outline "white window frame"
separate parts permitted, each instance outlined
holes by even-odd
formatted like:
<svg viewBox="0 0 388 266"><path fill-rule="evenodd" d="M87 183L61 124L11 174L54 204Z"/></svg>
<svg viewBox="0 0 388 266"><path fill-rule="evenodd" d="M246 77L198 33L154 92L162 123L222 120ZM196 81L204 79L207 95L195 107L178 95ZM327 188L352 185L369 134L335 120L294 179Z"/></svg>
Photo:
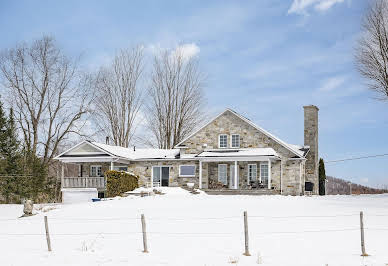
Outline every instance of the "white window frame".
<svg viewBox="0 0 388 266"><path fill-rule="evenodd" d="M179 176L182 177L195 177L196 167L196 165L179 165ZM190 166L194 167L194 174L192 175L182 175L181 172L181 167L183 166Z"/></svg>
<svg viewBox="0 0 388 266"><path fill-rule="evenodd" d="M121 171L128 172L128 166L123 165L125 166L120 165L122 166L118 165L117 165L113 167L113 170L117 171ZM118 168L126 168L126 170L121 170Z"/></svg>
<svg viewBox="0 0 388 266"><path fill-rule="evenodd" d="M229 165L225 164L218 164L218 182L220 182L224 184L225 185L227 185L228 179L228 168L227 166ZM220 172L220 167L225 167L225 180L224 182L220 180L220 176L221 170Z"/></svg>
<svg viewBox="0 0 388 266"><path fill-rule="evenodd" d="M163 185L162 184L162 168L165 167L169 168L169 184L170 186L171 171L173 170L171 170L173 166L169 165L154 165L156 166L152 166L151 175L151 179L152 183L151 185L152 187L156 185L159 186ZM153 180L155 168L160 168L160 174L158 182Z"/></svg>
<svg viewBox="0 0 388 266"><path fill-rule="evenodd" d="M251 166L255 166L256 170L254 173L255 173L255 179L257 182L257 171L258 167L257 169L257 164L248 164L248 169L247 167L248 174L247 172L248 182L249 185L252 180L251 179L250 172L250 168Z"/></svg>
<svg viewBox="0 0 388 266"><path fill-rule="evenodd" d="M261 169L262 165L266 165L267 167L267 183L269 180L269 171L270 171L268 162L261 162L260 165L260 182L262 182L262 173Z"/></svg>
<svg viewBox="0 0 388 266"><path fill-rule="evenodd" d="M102 176L102 165L91 165L90 168L90 176L93 177L98 177ZM92 175L92 168L96 168L96 174L94 175ZM101 175L98 175L98 168L100 168Z"/></svg>
<svg viewBox="0 0 388 266"><path fill-rule="evenodd" d="M218 144L219 148L228 148L228 135L226 134L220 134L218 137ZM221 136L225 136L226 138L226 145L223 147L221 147Z"/></svg>
<svg viewBox="0 0 388 266"><path fill-rule="evenodd" d="M152 166L151 181L152 183L156 182L160 184L161 184L161 175L162 177L161 168L163 166ZM155 181L154 182L154 178L155 168L159 168L160 169L159 172L159 180Z"/></svg>
<svg viewBox="0 0 388 266"><path fill-rule="evenodd" d="M238 134L231 134L231 138L230 145L231 148L240 148L240 135ZM233 136L238 136L238 146L233 146Z"/></svg>

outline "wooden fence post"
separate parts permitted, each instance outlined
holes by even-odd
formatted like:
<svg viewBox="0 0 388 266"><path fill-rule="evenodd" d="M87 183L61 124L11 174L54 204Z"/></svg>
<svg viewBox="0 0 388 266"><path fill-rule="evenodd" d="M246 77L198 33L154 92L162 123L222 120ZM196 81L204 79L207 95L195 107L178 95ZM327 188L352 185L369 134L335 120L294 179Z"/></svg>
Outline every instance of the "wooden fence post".
<svg viewBox="0 0 388 266"><path fill-rule="evenodd" d="M250 256L249 250L249 246L248 231L248 218L247 211L244 211L244 226L245 242L245 253L242 255L249 256Z"/></svg>
<svg viewBox="0 0 388 266"><path fill-rule="evenodd" d="M361 210L360 215L360 223L361 239L361 248L362 252L361 256L367 256L369 255L365 252L365 248L364 231L364 226L363 217L363 213Z"/></svg>
<svg viewBox="0 0 388 266"><path fill-rule="evenodd" d="M52 251L51 246L51 244L49 232L48 221L47 216L44 216L45 227L46 237L47 244L48 248L48 251L52 252L50 251Z"/></svg>
<svg viewBox="0 0 388 266"><path fill-rule="evenodd" d="M148 253L147 240L146 231L146 227L145 218L144 214L141 214L142 231L143 239L143 245L144 249L143 251L144 253Z"/></svg>

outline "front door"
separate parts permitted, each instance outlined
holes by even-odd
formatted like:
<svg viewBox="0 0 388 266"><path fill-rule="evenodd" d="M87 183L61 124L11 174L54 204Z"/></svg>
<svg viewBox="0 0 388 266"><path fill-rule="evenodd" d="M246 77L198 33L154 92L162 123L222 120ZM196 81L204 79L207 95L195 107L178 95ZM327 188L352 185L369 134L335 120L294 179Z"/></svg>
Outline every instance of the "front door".
<svg viewBox="0 0 388 266"><path fill-rule="evenodd" d="M230 189L234 189L235 187L234 183L235 181L235 177L234 179L235 173L235 165L231 165L230 170L230 178L229 187ZM238 189L239 179L239 168L237 165L237 187Z"/></svg>
<svg viewBox="0 0 388 266"><path fill-rule="evenodd" d="M161 186L169 186L169 167L161 167L162 169L161 184Z"/></svg>

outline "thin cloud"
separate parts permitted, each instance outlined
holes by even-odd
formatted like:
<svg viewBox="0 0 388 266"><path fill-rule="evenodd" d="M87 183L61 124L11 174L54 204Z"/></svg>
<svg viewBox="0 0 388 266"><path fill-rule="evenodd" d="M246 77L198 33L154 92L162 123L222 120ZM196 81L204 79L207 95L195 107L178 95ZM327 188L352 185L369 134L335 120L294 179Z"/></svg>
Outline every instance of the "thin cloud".
<svg viewBox="0 0 388 266"><path fill-rule="evenodd" d="M178 53L182 55L185 60L189 59L196 56L200 53L200 48L197 44L193 43L187 43L178 45L174 48L170 48L162 47L159 42L158 44L154 44L148 45L146 50L152 54L156 54L161 51L166 50L172 53L171 54L171 55L178 54Z"/></svg>
<svg viewBox="0 0 388 266"><path fill-rule="evenodd" d="M346 0L294 0L291 6L288 11L288 14L294 13L297 14L308 14L307 11L308 9L313 8L317 10L322 12L327 10L334 6L336 4L342 3Z"/></svg>
<svg viewBox="0 0 388 266"><path fill-rule="evenodd" d="M196 56L198 53L199 55L200 50L199 46L198 46L194 43L190 43L188 44L184 44L180 45L176 48L174 52L176 53L180 53L183 57L185 59L189 59Z"/></svg>
<svg viewBox="0 0 388 266"><path fill-rule="evenodd" d="M346 79L346 77L340 76L336 76L338 77L333 77L328 79L324 82L320 88L318 88L318 91L325 92L333 91L334 90L341 86L345 81Z"/></svg>

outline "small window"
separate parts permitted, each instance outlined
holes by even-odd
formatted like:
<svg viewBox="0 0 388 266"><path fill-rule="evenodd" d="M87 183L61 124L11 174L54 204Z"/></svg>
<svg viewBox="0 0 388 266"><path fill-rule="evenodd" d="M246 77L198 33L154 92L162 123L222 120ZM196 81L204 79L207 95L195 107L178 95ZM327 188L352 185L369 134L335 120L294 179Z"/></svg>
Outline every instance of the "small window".
<svg viewBox="0 0 388 266"><path fill-rule="evenodd" d="M255 164L248 164L248 183L250 183L252 181L256 181L257 179L257 165Z"/></svg>
<svg viewBox="0 0 388 266"><path fill-rule="evenodd" d="M231 147L234 148L239 148L240 146L240 135L236 134L233 134L231 137Z"/></svg>
<svg viewBox="0 0 388 266"><path fill-rule="evenodd" d="M128 171L128 167L126 166L116 166L115 165L114 170L118 171L122 171L127 172Z"/></svg>
<svg viewBox="0 0 388 266"><path fill-rule="evenodd" d="M227 139L227 135L223 134L221 135L219 135L219 148L227 148L228 146Z"/></svg>
<svg viewBox="0 0 388 266"><path fill-rule="evenodd" d="M94 177L98 177L102 176L102 166L100 165L92 165L90 169L90 176Z"/></svg>
<svg viewBox="0 0 388 266"><path fill-rule="evenodd" d="M266 163L261 163L260 166L260 179L262 183L267 184L268 184L268 163L264 162Z"/></svg>
<svg viewBox="0 0 388 266"><path fill-rule="evenodd" d="M218 181L224 184L225 185L227 185L227 165L225 164L219 164L218 167Z"/></svg>
<svg viewBox="0 0 388 266"><path fill-rule="evenodd" d="M195 165L180 165L179 170L179 176L184 177L194 177L195 175Z"/></svg>

